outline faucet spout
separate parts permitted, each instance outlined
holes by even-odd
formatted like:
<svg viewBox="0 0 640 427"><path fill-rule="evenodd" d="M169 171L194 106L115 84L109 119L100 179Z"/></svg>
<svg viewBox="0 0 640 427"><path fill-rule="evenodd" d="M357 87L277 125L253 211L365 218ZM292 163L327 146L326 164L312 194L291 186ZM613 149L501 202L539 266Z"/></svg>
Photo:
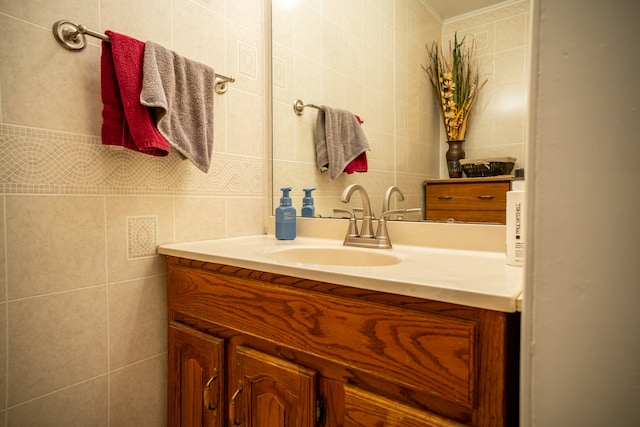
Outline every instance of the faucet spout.
<svg viewBox="0 0 640 427"><path fill-rule="evenodd" d="M363 212L362 224L360 232L360 238L374 238L375 236L373 231L371 207L369 197L365 189L359 184L351 184L342 192L341 201L344 203L349 203L352 195L357 190L361 196Z"/></svg>
<svg viewBox="0 0 640 427"><path fill-rule="evenodd" d="M397 193L398 194L401 201L405 201L404 195L398 186L392 186L387 189L383 202L382 212L386 212L389 211L390 207L391 197L393 193Z"/></svg>

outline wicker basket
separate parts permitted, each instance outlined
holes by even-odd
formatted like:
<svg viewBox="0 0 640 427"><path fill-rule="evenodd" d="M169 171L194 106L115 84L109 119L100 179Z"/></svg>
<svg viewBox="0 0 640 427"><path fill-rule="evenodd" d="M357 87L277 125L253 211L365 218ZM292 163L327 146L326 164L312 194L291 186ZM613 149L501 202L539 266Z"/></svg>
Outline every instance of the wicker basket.
<svg viewBox="0 0 640 427"><path fill-rule="evenodd" d="M472 159L462 159L459 161L465 175L470 178L481 177L487 177L512 174L511 173L517 159L513 157L502 157L498 158Z"/></svg>

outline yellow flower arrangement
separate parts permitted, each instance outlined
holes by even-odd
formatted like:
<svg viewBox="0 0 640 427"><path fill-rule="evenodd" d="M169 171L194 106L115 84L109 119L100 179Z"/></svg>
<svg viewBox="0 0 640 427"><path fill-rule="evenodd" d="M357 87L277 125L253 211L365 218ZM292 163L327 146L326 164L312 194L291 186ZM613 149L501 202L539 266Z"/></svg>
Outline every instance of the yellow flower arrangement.
<svg viewBox="0 0 640 427"><path fill-rule="evenodd" d="M445 58L440 43L434 42L428 50L429 62L427 67L422 66L428 75L434 89L434 94L441 111L448 141L464 140L469 123L470 112L482 87L486 84L487 80L479 84L479 73L477 67L472 61L472 50L464 46L466 36L459 42L455 33L453 43L449 42L449 53Z"/></svg>

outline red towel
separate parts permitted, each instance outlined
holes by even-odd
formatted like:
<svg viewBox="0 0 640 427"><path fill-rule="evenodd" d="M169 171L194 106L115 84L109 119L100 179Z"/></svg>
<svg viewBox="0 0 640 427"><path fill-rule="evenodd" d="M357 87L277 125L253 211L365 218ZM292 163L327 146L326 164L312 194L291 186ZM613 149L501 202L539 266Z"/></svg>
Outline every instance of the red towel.
<svg viewBox="0 0 640 427"><path fill-rule="evenodd" d="M368 172L368 165L366 153L367 152L363 152L348 164L345 168L344 173L351 174L355 172Z"/></svg>
<svg viewBox="0 0 640 427"><path fill-rule="evenodd" d="M101 71L101 90L103 105L102 143L106 145L116 145L123 146L129 149L156 156L167 156L171 147L156 128L149 109L140 103L140 95L142 87L142 77L144 50L144 43L133 38L110 31L106 31L112 43L102 42Z"/></svg>
<svg viewBox="0 0 640 427"><path fill-rule="evenodd" d="M345 168L344 173L351 174L355 172L368 172L368 164L367 159L366 152L363 152L348 164ZM363 123L361 119L357 114L355 116L359 124Z"/></svg>

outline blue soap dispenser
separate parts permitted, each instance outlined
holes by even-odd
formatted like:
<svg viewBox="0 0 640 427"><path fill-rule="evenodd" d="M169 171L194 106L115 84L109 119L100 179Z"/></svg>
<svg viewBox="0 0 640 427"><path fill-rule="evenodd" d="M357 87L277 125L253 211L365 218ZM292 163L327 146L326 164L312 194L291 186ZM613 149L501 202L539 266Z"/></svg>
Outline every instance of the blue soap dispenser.
<svg viewBox="0 0 640 427"><path fill-rule="evenodd" d="M305 197L303 197L303 205L301 209L301 217L314 217L315 215L314 201L312 197L311 192L315 190L315 188L308 188L303 190L305 193Z"/></svg>
<svg viewBox="0 0 640 427"><path fill-rule="evenodd" d="M276 207L275 218L275 235L278 240L293 240L296 236L296 209L292 205L291 198L289 197L289 193L293 188L281 188L283 195L280 199L280 206Z"/></svg>

